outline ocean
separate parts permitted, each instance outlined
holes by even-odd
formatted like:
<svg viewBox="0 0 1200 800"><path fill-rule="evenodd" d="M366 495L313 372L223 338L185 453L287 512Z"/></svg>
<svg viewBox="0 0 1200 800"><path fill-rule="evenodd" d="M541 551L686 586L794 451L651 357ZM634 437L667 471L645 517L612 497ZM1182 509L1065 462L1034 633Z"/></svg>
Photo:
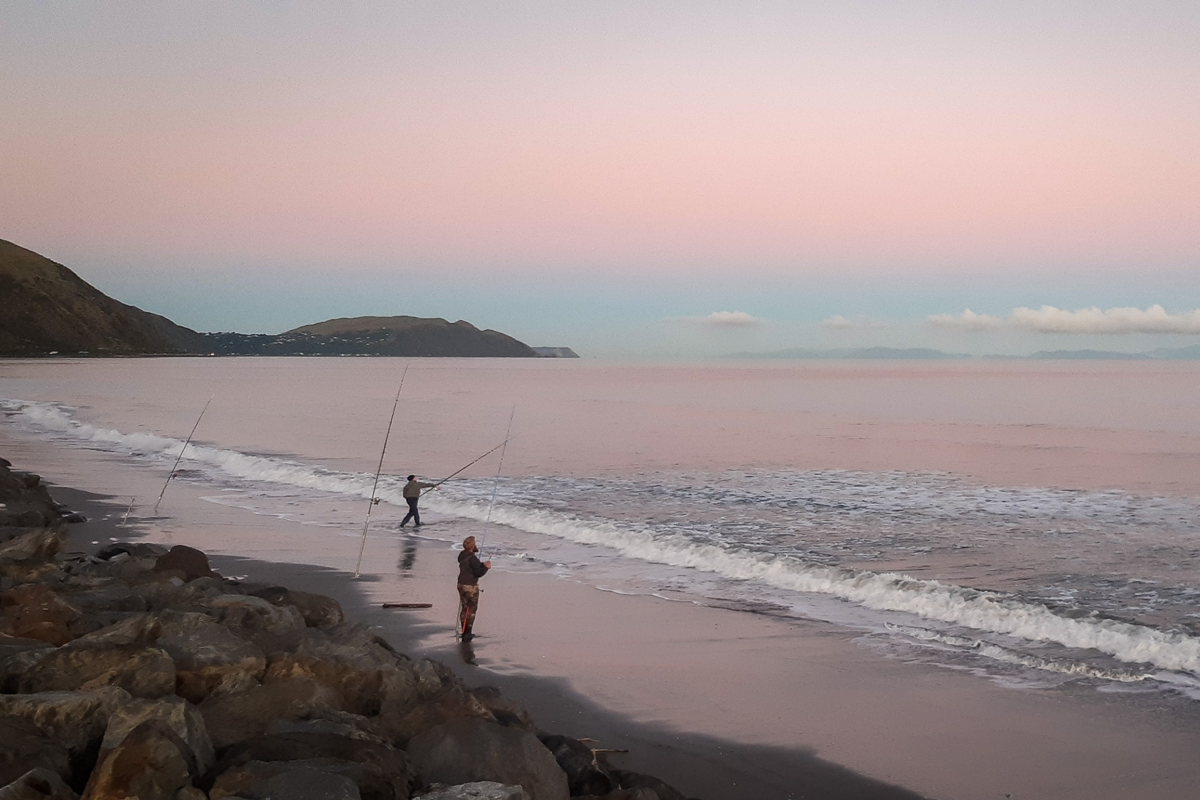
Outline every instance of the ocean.
<svg viewBox="0 0 1200 800"><path fill-rule="evenodd" d="M1018 689L1072 684L1096 692L1153 692L1200 699L1200 362L816 362L667 364L550 360L172 358L104 360L12 360L0 362L0 426L5 436L77 450L164 481L206 401L212 401L181 461L177 479L199 488L209 502L303 525L332 543L317 554L298 548L281 557L353 569L387 423L402 374L404 379L368 534L372 540L409 537L450 545L473 533L500 570L547 574L615 593L639 594L787 620L822 620L854 633L877 655L964 670ZM425 527L401 531L403 475L439 480L504 442L510 416L513 432L505 445L421 501ZM130 516L153 526L155 496L134 497ZM363 569L403 571L403 560ZM159 514L170 515L169 485Z"/></svg>

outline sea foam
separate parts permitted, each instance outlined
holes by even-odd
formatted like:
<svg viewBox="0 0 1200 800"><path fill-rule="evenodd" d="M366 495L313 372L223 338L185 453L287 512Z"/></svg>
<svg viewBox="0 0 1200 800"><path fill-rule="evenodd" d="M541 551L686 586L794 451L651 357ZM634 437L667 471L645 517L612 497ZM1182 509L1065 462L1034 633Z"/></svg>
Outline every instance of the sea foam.
<svg viewBox="0 0 1200 800"><path fill-rule="evenodd" d="M879 611L901 612L927 619L1037 642L1051 642L1080 650L1094 649L1125 662L1200 675L1200 637L1112 619L1064 616L1041 604L1027 602L1005 594L889 572L876 572L810 563L793 555L773 555L723 543L699 543L681 534L638 525L580 518L568 511L526 508L500 503L491 511L491 522L582 544L603 546L629 558L712 573L730 579L753 582L790 591L830 596ZM373 475L335 471L291 460L193 444L187 446L183 459L191 466L205 468L226 479L269 483L366 498L371 495ZM181 440L147 433L128 434L80 421L67 410L54 404L0 399L0 406L15 420L39 431L158 461L173 460L184 444ZM488 504L481 499L457 498L447 490L427 498L426 506L439 512L482 521L488 516ZM402 506L402 482L389 478L382 481L376 494L384 502Z"/></svg>

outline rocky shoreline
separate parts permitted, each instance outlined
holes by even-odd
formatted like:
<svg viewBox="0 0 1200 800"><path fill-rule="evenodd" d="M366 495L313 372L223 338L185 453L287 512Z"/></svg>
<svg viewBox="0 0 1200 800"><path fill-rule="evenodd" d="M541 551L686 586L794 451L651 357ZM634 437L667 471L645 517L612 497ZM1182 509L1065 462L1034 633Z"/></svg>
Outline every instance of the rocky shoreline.
<svg viewBox="0 0 1200 800"><path fill-rule="evenodd" d="M140 798L146 800L357 798L372 800L477 798L481 800L595 798L610 800L685 800L684 795L653 777L616 768L586 742L541 731L527 711L491 687L470 688L444 664L401 654L366 627L346 621L337 600L280 586L230 581L210 570L207 557L197 549L133 542L111 544L91 554L66 552L68 510L56 504L36 475L14 471L0 460L0 800Z"/></svg>

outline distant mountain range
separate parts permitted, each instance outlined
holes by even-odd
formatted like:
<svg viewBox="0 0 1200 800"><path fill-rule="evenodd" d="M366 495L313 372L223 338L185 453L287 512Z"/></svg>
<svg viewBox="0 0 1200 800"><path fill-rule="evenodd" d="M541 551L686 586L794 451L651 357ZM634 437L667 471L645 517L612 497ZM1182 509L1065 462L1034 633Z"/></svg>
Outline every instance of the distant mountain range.
<svg viewBox="0 0 1200 800"><path fill-rule="evenodd" d="M495 330L481 330L467 322L406 316L341 318L305 326L281 334L201 333L176 324L166 318L122 303L100 292L66 267L8 241L0 240L0 355L23 356L54 354L120 355L190 354L203 355L360 355L430 357L579 357L567 347L534 348Z"/></svg>
<svg viewBox="0 0 1200 800"><path fill-rule="evenodd" d="M930 348L898 348L880 347L833 349L826 350L795 348L759 353L744 352L728 354L725 358L734 359L795 359L799 360L820 359L930 360L965 359L1013 360L1024 359L1049 360L1187 360L1200 359L1200 344L1179 348L1162 348L1140 353L1128 353L1085 349L1041 351L1025 356L994 355L976 356L960 353L950 353Z"/></svg>

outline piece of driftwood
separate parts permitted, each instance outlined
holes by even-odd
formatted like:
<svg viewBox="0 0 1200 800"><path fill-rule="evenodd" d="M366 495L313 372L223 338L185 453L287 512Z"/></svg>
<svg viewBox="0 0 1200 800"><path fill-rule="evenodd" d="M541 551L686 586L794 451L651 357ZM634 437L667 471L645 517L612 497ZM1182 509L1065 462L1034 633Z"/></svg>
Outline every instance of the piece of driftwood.
<svg viewBox="0 0 1200 800"><path fill-rule="evenodd" d="M418 609L431 608L433 603L400 602L392 603L385 603L381 606L386 609Z"/></svg>

